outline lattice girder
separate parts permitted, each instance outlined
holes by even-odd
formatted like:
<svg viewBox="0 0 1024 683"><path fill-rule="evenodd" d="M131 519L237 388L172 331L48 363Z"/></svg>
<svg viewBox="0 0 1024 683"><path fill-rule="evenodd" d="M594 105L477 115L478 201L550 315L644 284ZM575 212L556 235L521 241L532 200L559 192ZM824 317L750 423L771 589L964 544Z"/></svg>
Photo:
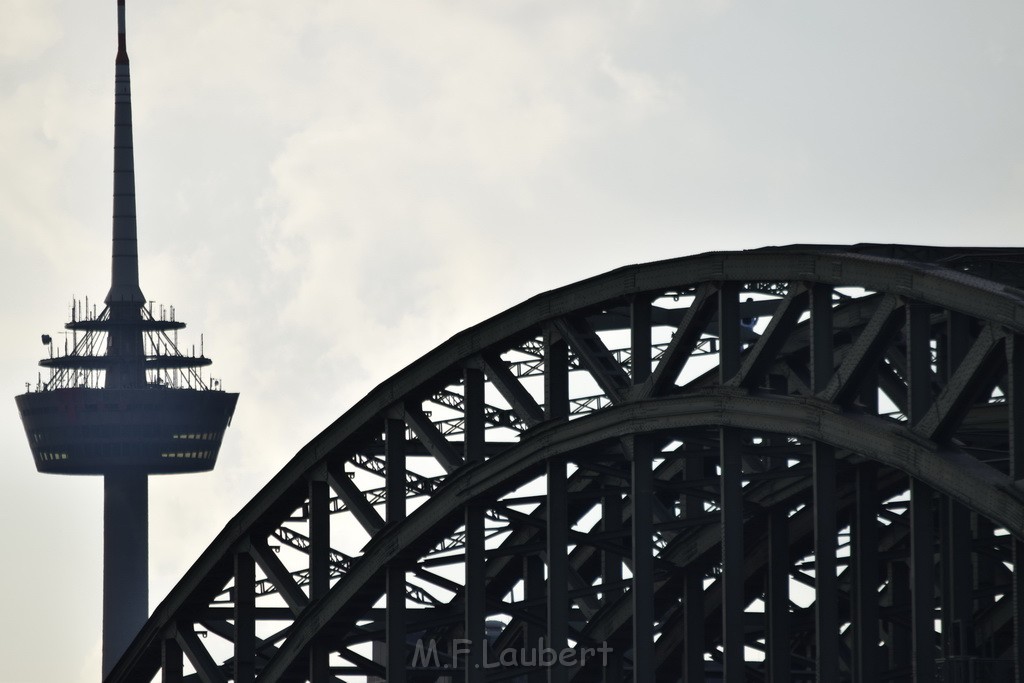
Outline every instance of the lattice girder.
<svg viewBox="0 0 1024 683"><path fill-rule="evenodd" d="M536 297L455 337L374 390L299 452L231 522L165 600L107 680L332 680L444 680L444 673L476 681L510 674L510 669L473 666L544 638L552 647L610 647L610 661L551 669L553 680L599 680L602 675L649 681L713 674L727 680L874 680L881 676L926 680L957 674L968 661L997 675L1022 675L1022 593L1017 561L1024 535L1021 336L1024 332L1024 292L933 263L891 259L892 246L848 249L808 247L706 255L625 268ZM469 639L461 662L443 653L436 670L414 661L416 644L429 640L447 646ZM983 253L961 262L990 273ZM949 258L948 251L917 248L911 253ZM528 680L547 672L526 666ZM198 629L218 638L204 645Z"/></svg>

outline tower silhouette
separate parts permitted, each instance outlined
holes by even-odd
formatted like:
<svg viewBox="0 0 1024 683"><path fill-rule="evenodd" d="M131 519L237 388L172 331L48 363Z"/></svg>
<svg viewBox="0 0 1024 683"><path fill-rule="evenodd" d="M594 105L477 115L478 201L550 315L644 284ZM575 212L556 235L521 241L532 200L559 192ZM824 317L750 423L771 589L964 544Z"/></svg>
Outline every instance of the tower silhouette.
<svg viewBox="0 0 1024 683"><path fill-rule="evenodd" d="M224 392L216 380L204 377L201 370L212 362L203 353L186 355L178 351L177 332L186 325L174 319L174 309L148 305L139 284L129 64L126 47L124 0L118 0L118 48L116 57L113 214L111 286L101 311L73 301L63 352L44 334L43 343L49 346L49 356L39 363L50 372L16 400L38 472L104 476L103 672L105 676L148 617L148 475L207 471L213 469L223 435L233 414L238 394Z"/></svg>

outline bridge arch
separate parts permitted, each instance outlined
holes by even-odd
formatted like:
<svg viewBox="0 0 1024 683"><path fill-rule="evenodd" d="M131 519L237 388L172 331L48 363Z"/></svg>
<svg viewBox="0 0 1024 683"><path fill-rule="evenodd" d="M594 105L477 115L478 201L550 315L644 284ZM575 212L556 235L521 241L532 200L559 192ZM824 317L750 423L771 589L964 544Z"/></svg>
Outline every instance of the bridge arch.
<svg viewBox="0 0 1024 683"><path fill-rule="evenodd" d="M967 250L885 245L795 247L703 255L620 269L536 297L459 334L379 386L303 448L228 525L161 604L107 680L227 681L440 680L496 680L510 670L472 666L543 642L556 649L608 646L608 661L551 670L554 680L836 680L935 680L937 675L1022 675L1018 557L1024 537L1021 336L1024 332L1023 251ZM416 639L441 644L436 670L414 661ZM533 681L549 672L527 667L514 674ZM452 646L469 640L462 662L451 660Z"/></svg>

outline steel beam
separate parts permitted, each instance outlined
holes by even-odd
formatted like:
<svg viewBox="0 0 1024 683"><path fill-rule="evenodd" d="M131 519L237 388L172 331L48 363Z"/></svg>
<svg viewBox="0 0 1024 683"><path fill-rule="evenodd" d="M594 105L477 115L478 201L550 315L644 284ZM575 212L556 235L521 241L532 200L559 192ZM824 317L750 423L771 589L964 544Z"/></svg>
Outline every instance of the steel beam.
<svg viewBox="0 0 1024 683"><path fill-rule="evenodd" d="M894 562L889 564L889 576L890 608L895 617L888 619L889 631L888 635L889 653L888 667L892 675L905 680L913 680L914 662L913 615L911 577L911 571L908 563Z"/></svg>
<svg viewBox="0 0 1024 683"><path fill-rule="evenodd" d="M250 542L250 550L255 560L269 580L273 583L279 594L294 614L299 615L308 603L308 599L277 555L269 547L265 539L253 538Z"/></svg>
<svg viewBox="0 0 1024 683"><path fill-rule="evenodd" d="M387 606L385 632L387 649L386 666L388 683L405 683L406 679L406 571L401 559L397 559L386 565L386 602ZM406 518L406 478L405 423L400 419L386 418L385 423L386 491L387 495L385 504L387 524L396 524Z"/></svg>
<svg viewBox="0 0 1024 683"><path fill-rule="evenodd" d="M936 398L933 404L926 408L927 413L915 421L915 431L931 440L946 443L977 400L980 391L986 388L991 390L991 377L995 363L1002 360L999 354L1001 337L991 325L985 327L971 348L950 372L950 379L943 391Z"/></svg>
<svg viewBox="0 0 1024 683"><path fill-rule="evenodd" d="M615 603L623 593L623 589L620 585L623 579L623 557L620 550L606 545L601 551L601 563L602 601L605 605ZM610 539L624 536L622 491L618 488L613 486L607 486L602 493L600 530L603 535ZM616 648L607 655L606 665L602 669L602 683L622 683L622 653Z"/></svg>
<svg viewBox="0 0 1024 683"><path fill-rule="evenodd" d="M792 660L790 636L790 593L789 588L791 563L789 545L789 508L778 504L769 512L768 529L768 559L766 597L766 614L767 624L766 651L767 679L768 683L792 683Z"/></svg>
<svg viewBox="0 0 1024 683"><path fill-rule="evenodd" d="M742 455L738 431L724 427L719 430L720 446L720 506L722 545L722 569L721 574L722 602L723 683L745 683L744 598L744 527L742 481ZM719 295L719 330L720 336L719 381L724 385L738 372L740 365L740 319L737 282L722 283Z"/></svg>
<svg viewBox="0 0 1024 683"><path fill-rule="evenodd" d="M544 335L544 362L545 366L544 383L545 402L544 415L547 420L568 418L569 414L568 353L568 345L555 330L547 328Z"/></svg>
<svg viewBox="0 0 1024 683"><path fill-rule="evenodd" d="M234 559L234 575L235 579L234 592L234 683L252 683L255 679L255 660L256 648L255 561L247 551L236 552Z"/></svg>
<svg viewBox="0 0 1024 683"><path fill-rule="evenodd" d="M934 573L934 512L933 489L917 479L911 479L911 585L913 672L915 683L930 683L935 680L936 670L935 663L936 659Z"/></svg>
<svg viewBox="0 0 1024 683"><path fill-rule="evenodd" d="M874 313L832 377L827 387L818 394L825 401L842 404L848 403L860 387L858 382L880 361L893 335L903 322L900 312L900 301L895 295L887 294L880 300Z"/></svg>
<svg viewBox="0 0 1024 683"><path fill-rule="evenodd" d="M1011 575L1012 579L1012 589L1009 597L1012 601L1013 643L1012 653L1014 669L1014 683L1024 683L1024 542L1015 537L1012 541L1012 552L1013 570Z"/></svg>
<svg viewBox="0 0 1024 683"><path fill-rule="evenodd" d="M855 469L855 508L851 531L852 588L853 600L851 618L854 635L854 647L852 666L855 683L875 683L878 679L879 627L878 590L879 582L878 525L877 464L866 461Z"/></svg>
<svg viewBox="0 0 1024 683"><path fill-rule="evenodd" d="M839 629L838 606L839 596L837 574L837 522L836 467L835 450L832 446L815 441L813 449L813 489L815 556L815 585L816 675L818 683L828 683L839 680Z"/></svg>
<svg viewBox="0 0 1024 683"><path fill-rule="evenodd" d="M763 384L768 369L776 360L778 354L797 323L801 314L806 308L807 292L803 286L797 284L780 303L764 331L744 359L740 370L730 383L735 385L755 388Z"/></svg>
<svg viewBox="0 0 1024 683"><path fill-rule="evenodd" d="M181 649L177 642L174 638L166 638L161 640L161 683L183 683L183 654Z"/></svg>
<svg viewBox="0 0 1024 683"><path fill-rule="evenodd" d="M615 600L622 592L622 588L616 585L622 581L623 577L622 565L623 558L620 552L610 547L604 547L602 551L602 589L603 599L606 603ZM617 488L610 487L603 491L602 502L601 532L610 538L619 535L623 532L623 504L621 491Z"/></svg>
<svg viewBox="0 0 1024 683"><path fill-rule="evenodd" d="M633 573L632 582L633 620L633 683L645 683L655 680L654 651L654 590L653 505L654 493L652 463L653 445L647 436L631 437L632 466L631 487L632 517L632 551Z"/></svg>
<svg viewBox="0 0 1024 683"><path fill-rule="evenodd" d="M528 426L533 426L544 420L543 410L519 380L511 371L508 366L497 354L487 353L482 356L482 363L489 379L493 385L508 403L514 413Z"/></svg>
<svg viewBox="0 0 1024 683"><path fill-rule="evenodd" d="M631 379L634 386L641 385L651 376L652 350L652 335L651 328L652 320L651 301L648 295L634 296L630 305L631 355Z"/></svg>
<svg viewBox="0 0 1024 683"><path fill-rule="evenodd" d="M621 403L625 398L625 393L630 384L630 378L589 322L582 316L569 316L556 319L555 326L574 351L581 365L591 376L612 403Z"/></svg>
<svg viewBox="0 0 1024 683"><path fill-rule="evenodd" d="M326 480L326 470L324 476L311 479L308 485L309 496L308 509L310 535L309 540L309 590L310 600L314 601L322 599L329 592L330 566L330 488ZM309 654L309 675L312 683L325 683L330 679L328 646L321 638L313 642Z"/></svg>
<svg viewBox="0 0 1024 683"><path fill-rule="evenodd" d="M913 672L915 683L932 683L936 672L934 568L934 499L932 487L913 477L910 482L911 562L911 577ZM930 306L917 302L907 304L906 324L908 420L915 427L924 417L932 402L932 392Z"/></svg>
<svg viewBox="0 0 1024 683"><path fill-rule="evenodd" d="M465 663L465 683L481 683L484 679L484 651L487 646L485 629L486 613L485 581L486 577L485 550L485 519L483 506L472 502L464 507L465 542L464 633L469 643L469 655ZM484 433L484 373L476 368L468 368L464 371L465 409L465 424L464 459L467 464L472 465L483 461Z"/></svg>
<svg viewBox="0 0 1024 683"><path fill-rule="evenodd" d="M970 319L964 314L949 312L944 336L940 338L939 348L942 352L936 364L947 384L935 402L937 409L929 412L927 420L937 415L936 423L943 426L936 430L944 442L978 398L979 391L988 381L993 361L1004 361L995 352L995 330L987 324L973 346ZM946 515L943 533L942 562L943 594L942 598L944 655L965 658L974 654L973 594L974 585L970 510L949 496L941 496ZM955 401L949 399L948 394L957 390L963 395ZM959 409L944 408L950 404L957 404Z"/></svg>
<svg viewBox="0 0 1024 683"><path fill-rule="evenodd" d="M557 653L565 649L568 644L569 600L568 591L568 519L566 477L566 461L561 458L553 458L547 462L547 517L546 524L548 577L547 582L547 645ZM567 683L569 670L562 666L551 666L547 668L548 683Z"/></svg>
<svg viewBox="0 0 1024 683"><path fill-rule="evenodd" d="M176 632L177 643L194 668L202 683L227 683L227 680L221 672L215 661L200 641L191 624L183 624Z"/></svg>
<svg viewBox="0 0 1024 683"><path fill-rule="evenodd" d="M404 417L407 424L428 451L449 474L463 464L462 460L448 441L426 415L419 404L407 403L404 407Z"/></svg>
<svg viewBox="0 0 1024 683"><path fill-rule="evenodd" d="M683 581L684 645L682 656L682 683L705 683L705 664L704 653L706 640L704 586L704 573L701 567L690 565L687 570ZM704 479L710 464L710 459L699 455L689 456L685 464L685 479L696 482ZM684 519L693 519L705 516L703 498L691 494L686 495L682 503Z"/></svg>
<svg viewBox="0 0 1024 683"><path fill-rule="evenodd" d="M345 470L343 465L328 463L328 480L334 490L366 532L371 536L384 526L384 521L355 484L349 479L348 474Z"/></svg>
<svg viewBox="0 0 1024 683"><path fill-rule="evenodd" d="M697 289L691 304L671 339L658 364L637 395L644 398L660 394L673 385L716 312L717 304L717 289L709 283L703 283Z"/></svg>
<svg viewBox="0 0 1024 683"><path fill-rule="evenodd" d="M1013 480L1018 481L1024 479L1024 334L1009 335L1006 341L1007 385L1009 461L1008 469Z"/></svg>
<svg viewBox="0 0 1024 683"><path fill-rule="evenodd" d="M523 558L523 570L524 598L528 615L524 626L522 648L524 652L534 652L540 650L543 642L547 635L547 616L546 612L547 598L544 571L544 561L537 555L528 555ZM535 666L526 676L529 683L543 683L546 679L546 674L542 668Z"/></svg>
<svg viewBox="0 0 1024 683"><path fill-rule="evenodd" d="M817 440L812 447L812 480L814 515L815 559L815 609L816 675L818 683L829 683L839 680L839 637L837 559L837 532L836 467L835 448ZM832 288L821 284L811 286L810 305L811 366L812 386L815 393L823 392L832 380L834 370Z"/></svg>
<svg viewBox="0 0 1024 683"><path fill-rule="evenodd" d="M1008 424L1008 470L1012 480L1019 483L1024 477L1024 335L1015 334L1008 337L1006 343ZM1014 642L1013 655L1014 659L1015 683L1024 683L1024 543L1021 538L1015 537L1013 541L1012 610Z"/></svg>

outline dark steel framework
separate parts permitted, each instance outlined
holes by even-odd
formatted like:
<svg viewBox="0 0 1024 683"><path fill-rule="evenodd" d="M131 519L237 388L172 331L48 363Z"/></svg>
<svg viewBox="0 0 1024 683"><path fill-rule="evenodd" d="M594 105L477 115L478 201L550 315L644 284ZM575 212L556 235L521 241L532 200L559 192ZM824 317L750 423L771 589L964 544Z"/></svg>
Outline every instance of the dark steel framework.
<svg viewBox="0 0 1024 683"><path fill-rule="evenodd" d="M532 299L456 336L381 385L304 447L230 523L164 600L107 679L111 683L147 681L599 681L1024 681L1024 571L1018 570L1024 535L1024 297L1024 251L860 245L791 247L705 255L624 268Z"/></svg>

